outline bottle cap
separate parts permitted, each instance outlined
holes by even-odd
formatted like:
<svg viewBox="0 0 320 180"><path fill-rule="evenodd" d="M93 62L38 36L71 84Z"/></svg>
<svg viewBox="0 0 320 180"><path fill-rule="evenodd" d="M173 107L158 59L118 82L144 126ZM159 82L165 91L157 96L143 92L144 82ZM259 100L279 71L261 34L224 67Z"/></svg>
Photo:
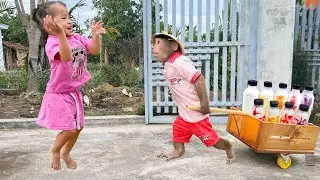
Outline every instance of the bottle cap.
<svg viewBox="0 0 320 180"><path fill-rule="evenodd" d="M308 105L300 104L299 109L299 110L307 112L309 110L309 106Z"/></svg>
<svg viewBox="0 0 320 180"><path fill-rule="evenodd" d="M257 81L255 80L249 80L248 83L248 85L253 86L257 86Z"/></svg>
<svg viewBox="0 0 320 180"><path fill-rule="evenodd" d="M270 101L270 107L278 107L278 102L276 101Z"/></svg>
<svg viewBox="0 0 320 180"><path fill-rule="evenodd" d="M285 83L279 83L279 88L286 89L287 88L287 84Z"/></svg>
<svg viewBox="0 0 320 180"><path fill-rule="evenodd" d="M306 85L305 90L312 91L313 91L313 87L309 86L307 86Z"/></svg>
<svg viewBox="0 0 320 180"><path fill-rule="evenodd" d="M289 109L293 108L293 105L295 105L291 102L285 102L285 108L289 108Z"/></svg>
<svg viewBox="0 0 320 180"><path fill-rule="evenodd" d="M272 87L272 82L268 81L265 81L264 84L265 87Z"/></svg>
<svg viewBox="0 0 320 180"><path fill-rule="evenodd" d="M293 84L292 87L292 89L300 90L301 86L299 85Z"/></svg>
<svg viewBox="0 0 320 180"><path fill-rule="evenodd" d="M263 99L254 99L254 105L263 105Z"/></svg>

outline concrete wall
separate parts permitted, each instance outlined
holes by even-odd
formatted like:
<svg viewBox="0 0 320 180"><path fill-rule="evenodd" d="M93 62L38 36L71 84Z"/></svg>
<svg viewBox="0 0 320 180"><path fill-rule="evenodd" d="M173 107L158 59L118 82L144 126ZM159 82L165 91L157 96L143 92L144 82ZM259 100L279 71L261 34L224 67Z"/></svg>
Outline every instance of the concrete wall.
<svg viewBox="0 0 320 180"><path fill-rule="evenodd" d="M263 81L269 81L273 82L273 87L275 91L278 87L278 84L281 82L287 83L290 89L291 83L293 51L294 27L295 5L295 0L287 0L284 2L277 0L258 0L258 12L257 57L257 78L259 83L259 87L263 87Z"/></svg>

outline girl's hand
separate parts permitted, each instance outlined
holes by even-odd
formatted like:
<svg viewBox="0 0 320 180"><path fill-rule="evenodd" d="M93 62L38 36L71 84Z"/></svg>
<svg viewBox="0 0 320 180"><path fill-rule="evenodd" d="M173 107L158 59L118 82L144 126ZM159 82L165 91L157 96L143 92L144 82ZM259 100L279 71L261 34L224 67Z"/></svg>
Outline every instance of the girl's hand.
<svg viewBox="0 0 320 180"><path fill-rule="evenodd" d="M93 19L91 28L92 34L92 36L98 36L102 34L106 34L106 30L107 29L103 28L103 24L105 24L100 20L97 22L96 23Z"/></svg>
<svg viewBox="0 0 320 180"><path fill-rule="evenodd" d="M56 23L52 17L51 15L46 15L46 17L44 19L44 29L45 29L47 33L54 35L58 35L63 33L64 32L62 26Z"/></svg>

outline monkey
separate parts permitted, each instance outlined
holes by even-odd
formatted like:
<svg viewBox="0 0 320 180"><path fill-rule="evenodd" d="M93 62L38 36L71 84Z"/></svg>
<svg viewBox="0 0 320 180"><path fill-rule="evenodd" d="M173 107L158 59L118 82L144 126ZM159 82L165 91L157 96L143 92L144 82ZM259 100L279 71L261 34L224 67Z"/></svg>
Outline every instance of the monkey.
<svg viewBox="0 0 320 180"><path fill-rule="evenodd" d="M235 156L231 142L228 140L221 138L213 128L209 119L210 112L205 81L205 77L194 66L189 58L184 55L184 46L176 37L166 32L154 34L151 38L152 48L152 53L155 58L162 61L163 65L163 73L167 82L173 99L177 105L179 114L174 121L172 127L173 132L172 139L174 148L172 152L163 152L157 155L160 158L164 158L168 161L182 156L185 152L185 148L184 144L189 142L192 135L196 136L208 147L214 147L217 149L226 151L227 157L227 164L232 164L235 160ZM196 105L200 106L200 111L195 111L187 109L187 105Z"/></svg>

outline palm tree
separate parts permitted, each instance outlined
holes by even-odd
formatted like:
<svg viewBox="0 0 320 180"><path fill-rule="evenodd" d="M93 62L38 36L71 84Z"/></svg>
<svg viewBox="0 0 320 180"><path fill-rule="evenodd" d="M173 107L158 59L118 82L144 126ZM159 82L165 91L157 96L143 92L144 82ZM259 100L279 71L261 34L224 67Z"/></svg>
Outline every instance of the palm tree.
<svg viewBox="0 0 320 180"><path fill-rule="evenodd" d="M4 13L13 14L13 10L16 9L6 1L8 0L0 0L0 15L1 17Z"/></svg>
<svg viewBox="0 0 320 180"><path fill-rule="evenodd" d="M5 23L3 22L8 22L9 19L13 16L15 7L11 5L5 0L0 0L0 22Z"/></svg>
<svg viewBox="0 0 320 180"><path fill-rule="evenodd" d="M69 12L71 20L72 20L74 31L80 33L80 34L84 32L83 31L80 27L78 20L79 16L79 15L78 13L76 18L75 14L76 15L74 11L82 7L86 6L85 1L86 0L80 0L80 1L76 3L73 7L70 8Z"/></svg>

